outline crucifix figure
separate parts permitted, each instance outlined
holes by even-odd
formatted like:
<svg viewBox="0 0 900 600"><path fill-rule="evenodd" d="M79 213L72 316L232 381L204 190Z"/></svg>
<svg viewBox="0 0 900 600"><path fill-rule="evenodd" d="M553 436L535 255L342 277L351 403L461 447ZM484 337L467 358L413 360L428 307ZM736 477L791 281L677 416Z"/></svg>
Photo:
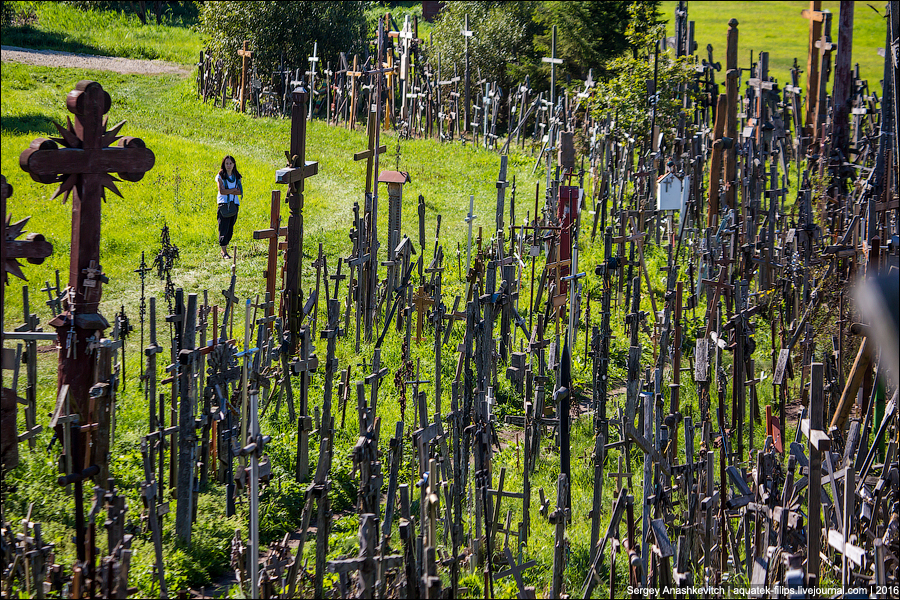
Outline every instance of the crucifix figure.
<svg viewBox="0 0 900 600"><path fill-rule="evenodd" d="M66 339L83 349L88 347L88 338L107 327L109 323L98 313L104 276L97 273L100 257L101 202L107 189L121 196L115 184L114 171L121 179L137 182L154 166L155 156L139 138L122 137L117 134L125 122L108 129L106 115L111 105L111 98L98 82L83 80L66 96L67 109L75 115L74 124L70 118L66 128L56 125L61 137L52 139L36 138L20 156L20 167L40 183L61 183L53 197L73 195L73 214L68 304L65 311L49 323L57 328L59 351L58 387L69 386L69 397L73 411L81 416L83 422L89 422L89 391L93 383L94 352L66 351Z"/></svg>

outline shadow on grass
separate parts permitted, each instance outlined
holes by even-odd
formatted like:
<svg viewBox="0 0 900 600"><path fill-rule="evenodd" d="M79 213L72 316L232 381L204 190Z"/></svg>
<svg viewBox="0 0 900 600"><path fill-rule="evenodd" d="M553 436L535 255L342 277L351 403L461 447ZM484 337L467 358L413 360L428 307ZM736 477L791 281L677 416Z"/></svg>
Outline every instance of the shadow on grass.
<svg viewBox="0 0 900 600"><path fill-rule="evenodd" d="M27 48L62 51L82 54L103 55L109 54L94 46L70 39L63 34L39 30L29 25L3 27L2 37L4 46L13 46Z"/></svg>
<svg viewBox="0 0 900 600"><path fill-rule="evenodd" d="M3 133L18 134L34 133L47 134L58 136L58 132L53 124L53 120L45 115L32 113L14 116L3 116L0 120L0 129Z"/></svg>

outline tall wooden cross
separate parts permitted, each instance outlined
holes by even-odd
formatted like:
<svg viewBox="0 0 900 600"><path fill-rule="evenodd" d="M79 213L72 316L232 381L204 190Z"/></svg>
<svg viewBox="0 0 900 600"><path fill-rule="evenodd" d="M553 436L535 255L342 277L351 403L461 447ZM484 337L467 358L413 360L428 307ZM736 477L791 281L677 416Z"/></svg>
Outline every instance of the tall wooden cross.
<svg viewBox="0 0 900 600"><path fill-rule="evenodd" d="M357 100L358 78L364 74L358 67L358 55L354 55L352 71L348 71L346 75L351 78L351 86L349 112L348 123L348 128L355 131L356 123L356 110Z"/></svg>
<svg viewBox="0 0 900 600"><path fill-rule="evenodd" d="M819 57L819 82L817 88L816 112L813 117L813 140L815 144L821 137L820 127L825 123L827 116L827 101L828 95L827 84L831 69L831 54L836 48L836 44L832 43L831 36L831 22L832 14L827 10L822 13L823 25L821 37L815 43Z"/></svg>
<svg viewBox="0 0 900 600"><path fill-rule="evenodd" d="M464 53L465 67L464 104L465 126L466 131L470 131L470 76L469 53L469 38L474 35L474 31L469 29L469 17L466 13L464 21L464 26L461 33L464 38Z"/></svg>
<svg viewBox="0 0 900 600"><path fill-rule="evenodd" d="M807 76L807 92L806 96L807 102L805 122L807 130L814 125L817 113L819 70L819 60L817 56L816 43L821 35L821 24L824 19L824 14L821 10L821 0L810 0L810 8L802 11L801 15L810 21L809 30Z"/></svg>
<svg viewBox="0 0 900 600"><path fill-rule="evenodd" d="M66 340L71 331L71 341L83 349L88 348L88 338L109 325L99 313L99 307L103 278L97 278L91 269L100 263L101 204L107 188L121 197L111 173L116 172L121 179L137 182L154 166L155 156L139 138L122 137L117 134L125 122L108 129L106 115L111 105L111 98L98 82L83 80L67 96L67 109L76 116L73 124L70 118L66 128L56 125L61 137L52 139L36 138L20 156L20 167L40 183L62 182L53 197L73 195L73 215L69 280L69 302L66 311L49 323L57 328L59 352L58 387L68 386L72 409L81 416L83 422L89 422L89 391L93 383L94 353L82 351L66 352Z"/></svg>
<svg viewBox="0 0 900 600"><path fill-rule="evenodd" d="M238 50L238 55L242 58L241 81L241 91L240 95L241 107L241 113L245 112L245 108L248 88L248 70L249 62L253 54L249 49L249 41L244 40L242 49Z"/></svg>
<svg viewBox="0 0 900 600"><path fill-rule="evenodd" d="M281 195L280 190L272 190L270 216L270 225L268 229L253 231L253 239L269 239L269 244L267 258L267 265L264 275L266 282L266 290L270 299L275 299L277 279L277 259L279 242L278 238L287 234L287 229L280 226L281 219L280 215ZM274 311L274 307L267 307L266 317L271 317Z"/></svg>
<svg viewBox="0 0 900 600"><path fill-rule="evenodd" d="M306 103L309 99L309 94L302 86L292 91L291 134L290 151L286 153L289 165L276 171L276 183L288 184L287 202L290 211L287 227L287 246L285 254L285 277L281 308L282 317L291 334L292 353L296 350L300 337L300 325L302 318L303 297L301 287L301 265L303 242L303 193L305 179L318 174L318 162L306 161Z"/></svg>

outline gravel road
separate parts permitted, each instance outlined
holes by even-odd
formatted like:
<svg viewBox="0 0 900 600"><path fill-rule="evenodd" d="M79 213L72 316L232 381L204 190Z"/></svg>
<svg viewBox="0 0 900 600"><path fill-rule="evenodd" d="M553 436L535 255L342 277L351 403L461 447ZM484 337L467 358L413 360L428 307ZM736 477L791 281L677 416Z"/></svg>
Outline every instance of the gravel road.
<svg viewBox="0 0 900 600"><path fill-rule="evenodd" d="M112 71L127 74L155 75L168 74L178 74L185 75L190 73L190 69L182 65L159 60L142 60L79 54L49 50L38 50L2 45L0 49L0 54L3 62L15 62L39 66L77 68Z"/></svg>

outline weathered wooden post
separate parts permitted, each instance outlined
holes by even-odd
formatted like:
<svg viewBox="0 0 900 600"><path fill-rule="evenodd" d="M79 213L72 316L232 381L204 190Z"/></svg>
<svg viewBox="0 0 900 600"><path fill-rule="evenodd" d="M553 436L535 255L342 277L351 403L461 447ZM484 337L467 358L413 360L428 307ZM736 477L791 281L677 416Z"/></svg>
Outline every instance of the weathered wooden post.
<svg viewBox="0 0 900 600"><path fill-rule="evenodd" d="M73 214L68 301L66 311L49 322L57 329L59 353L58 387L68 386L72 410L80 416L82 422L91 422L89 398L93 380L95 353L87 350L89 337L107 328L108 323L99 312L99 304L106 279L100 268L101 204L107 189L121 196L110 173L116 172L122 180L137 182L154 166L155 156L139 138L122 137L117 134L125 122L108 129L104 115L110 110L111 98L98 82L83 80L67 95L67 109L76 116L66 128L56 125L61 137L54 140L38 138L20 155L19 166L37 182L48 184L62 181L54 196L73 196Z"/></svg>

